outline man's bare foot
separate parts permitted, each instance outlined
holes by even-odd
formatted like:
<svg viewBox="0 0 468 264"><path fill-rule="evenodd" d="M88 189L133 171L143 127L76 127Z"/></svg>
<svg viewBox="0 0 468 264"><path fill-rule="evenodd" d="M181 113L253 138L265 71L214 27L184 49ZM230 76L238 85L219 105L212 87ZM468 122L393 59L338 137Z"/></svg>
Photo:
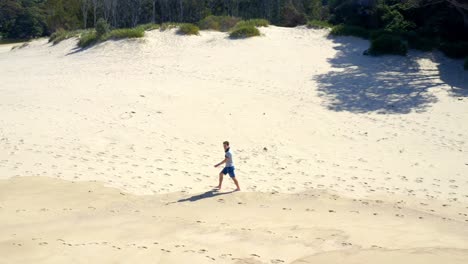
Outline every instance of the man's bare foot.
<svg viewBox="0 0 468 264"><path fill-rule="evenodd" d="M241 191L241 189L239 188L237 188L233 191Z"/></svg>
<svg viewBox="0 0 468 264"><path fill-rule="evenodd" d="M213 187L216 189L221 189L221 186L215 186L217 187Z"/></svg>

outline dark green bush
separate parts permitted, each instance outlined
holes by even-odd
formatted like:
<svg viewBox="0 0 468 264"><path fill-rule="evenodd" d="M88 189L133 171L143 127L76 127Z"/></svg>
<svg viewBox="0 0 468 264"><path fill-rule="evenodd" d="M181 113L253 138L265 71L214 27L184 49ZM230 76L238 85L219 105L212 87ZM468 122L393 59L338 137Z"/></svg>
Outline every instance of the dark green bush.
<svg viewBox="0 0 468 264"><path fill-rule="evenodd" d="M198 25L200 29L205 30L209 29L219 31L226 32L232 29L241 19L236 17L224 16L209 16L199 21Z"/></svg>
<svg viewBox="0 0 468 264"><path fill-rule="evenodd" d="M404 34L403 33L404 38L408 41L408 44L409 48L415 49L423 51L430 51L436 48L437 46L437 42L435 39L431 39L423 36L420 36L417 32L411 31Z"/></svg>
<svg viewBox="0 0 468 264"><path fill-rule="evenodd" d="M397 35L387 34L383 34L371 40L371 45L368 51L369 54L374 56L388 54L399 55L406 56L408 49L406 44L401 37Z"/></svg>
<svg viewBox="0 0 468 264"><path fill-rule="evenodd" d="M140 38L144 36L144 29L140 27L135 27L137 28L132 28L116 29L109 32L103 36L100 40L103 41L110 39L116 39L135 38Z"/></svg>
<svg viewBox="0 0 468 264"><path fill-rule="evenodd" d="M94 44L97 43L99 38L98 39L97 35L95 31L92 31L85 33L80 36L80 39L78 43L78 46L82 48L85 48Z"/></svg>
<svg viewBox="0 0 468 264"><path fill-rule="evenodd" d="M252 26L240 26L242 27L237 27L231 31L229 37L233 39L246 38L255 36L259 36L260 34L259 30L256 27Z"/></svg>
<svg viewBox="0 0 468 264"><path fill-rule="evenodd" d="M460 41L461 42L442 42L439 47L440 50L447 56L453 58L463 58L467 56L468 56L468 42L464 42Z"/></svg>
<svg viewBox="0 0 468 264"><path fill-rule="evenodd" d="M308 22L307 25L308 28L319 29L328 28L332 28L332 25L325 21L317 20L312 20Z"/></svg>
<svg viewBox="0 0 468 264"><path fill-rule="evenodd" d="M96 26L95 28L97 36L100 37L104 35L110 31L110 26L107 22L107 21L102 18L100 18L96 24Z"/></svg>
<svg viewBox="0 0 468 264"><path fill-rule="evenodd" d="M250 26L259 27L268 27L269 25L270 24L268 20L264 19L251 19L247 20L243 20L238 22L235 26L236 27Z"/></svg>
<svg viewBox="0 0 468 264"><path fill-rule="evenodd" d="M195 25L187 23L188 24L184 24L180 25L179 29L178 29L177 33L183 35L199 35L199 28Z"/></svg>
<svg viewBox="0 0 468 264"><path fill-rule="evenodd" d="M369 39L371 34L369 33L372 33L368 30L364 28L356 26L342 25L338 25L333 27L330 33L331 35L340 36L354 36L362 38Z"/></svg>

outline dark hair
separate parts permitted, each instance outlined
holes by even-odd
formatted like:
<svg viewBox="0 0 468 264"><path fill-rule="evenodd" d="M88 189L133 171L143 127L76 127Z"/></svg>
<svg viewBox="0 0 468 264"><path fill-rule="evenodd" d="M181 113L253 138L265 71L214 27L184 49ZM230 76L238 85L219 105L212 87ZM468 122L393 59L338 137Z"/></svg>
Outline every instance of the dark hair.
<svg viewBox="0 0 468 264"><path fill-rule="evenodd" d="M226 145L229 146L229 142L228 141L225 141L222 143Z"/></svg>

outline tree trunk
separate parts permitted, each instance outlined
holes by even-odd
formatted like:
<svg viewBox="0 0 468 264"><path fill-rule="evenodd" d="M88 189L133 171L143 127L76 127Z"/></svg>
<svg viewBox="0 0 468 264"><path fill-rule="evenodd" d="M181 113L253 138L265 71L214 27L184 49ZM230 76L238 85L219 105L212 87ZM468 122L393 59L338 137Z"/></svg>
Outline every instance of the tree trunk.
<svg viewBox="0 0 468 264"><path fill-rule="evenodd" d="M467 12L463 9L457 6L455 6L456 10L459 11L460 14L462 15L464 23L464 27L467 28L468 28L468 17Z"/></svg>
<svg viewBox="0 0 468 264"><path fill-rule="evenodd" d="M179 22L183 22L184 17L183 16L183 0L179 0Z"/></svg>
<svg viewBox="0 0 468 264"><path fill-rule="evenodd" d="M88 9L89 5L88 0L82 0L81 7L81 9L83 17L83 24L85 30L87 27L87 21Z"/></svg>
<svg viewBox="0 0 468 264"><path fill-rule="evenodd" d="M93 5L94 21L94 27L96 26L97 18L97 10L98 0L93 0Z"/></svg>
<svg viewBox="0 0 468 264"><path fill-rule="evenodd" d="M156 0L153 0L152 3L152 22L153 24L157 22L155 20L156 18Z"/></svg>

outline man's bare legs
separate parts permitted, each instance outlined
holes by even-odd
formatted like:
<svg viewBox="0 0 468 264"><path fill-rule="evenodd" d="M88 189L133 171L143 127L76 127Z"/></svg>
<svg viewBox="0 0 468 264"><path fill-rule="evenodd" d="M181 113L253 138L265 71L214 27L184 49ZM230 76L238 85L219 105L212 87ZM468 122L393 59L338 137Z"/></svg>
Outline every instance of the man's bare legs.
<svg viewBox="0 0 468 264"><path fill-rule="evenodd" d="M224 173L220 172L219 177L219 185L215 188L221 189L223 180L223 174Z"/></svg>
<svg viewBox="0 0 468 264"><path fill-rule="evenodd" d="M240 191L240 189L239 184L236 178L235 177L231 177L231 178L234 182L237 188L236 191Z"/></svg>
<svg viewBox="0 0 468 264"><path fill-rule="evenodd" d="M221 189L223 180L223 174L222 171L219 175L219 185L215 188ZM237 188L236 191L240 191L239 183L238 182L236 178L235 177L231 177L231 178L234 182Z"/></svg>

